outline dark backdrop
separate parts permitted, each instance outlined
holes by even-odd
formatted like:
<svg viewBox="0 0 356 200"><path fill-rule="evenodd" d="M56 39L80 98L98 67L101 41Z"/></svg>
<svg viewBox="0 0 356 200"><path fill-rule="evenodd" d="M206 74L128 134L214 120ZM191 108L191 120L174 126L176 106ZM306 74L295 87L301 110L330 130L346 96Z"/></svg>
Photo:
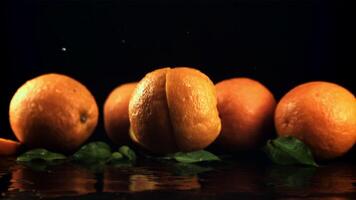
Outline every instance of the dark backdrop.
<svg viewBox="0 0 356 200"><path fill-rule="evenodd" d="M335 1L331 2L319 0L276 0L184 1L172 0L168 1L108 0L14 0L2 2L1 23L1 47L4 51L0 63L1 78L0 95L0 136L13 138L8 119L8 107L12 96L18 87L27 80L44 73L55 72L69 75L82 82L92 91L101 109L106 96L116 86L127 81L136 81L143 77L145 73L162 66L194 66L209 75L214 82L233 77L246 76L257 79L271 89L277 99L290 89L300 83L312 80L324 80L339 83L356 94L355 75L352 71L356 64L354 20L355 8L343 1ZM105 136L101 119L94 137L95 139Z"/></svg>

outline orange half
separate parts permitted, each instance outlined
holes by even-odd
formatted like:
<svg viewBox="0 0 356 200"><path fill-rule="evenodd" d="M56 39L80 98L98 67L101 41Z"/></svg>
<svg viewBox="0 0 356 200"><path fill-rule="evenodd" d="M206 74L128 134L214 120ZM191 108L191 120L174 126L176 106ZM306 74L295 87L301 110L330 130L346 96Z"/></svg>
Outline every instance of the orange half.
<svg viewBox="0 0 356 200"><path fill-rule="evenodd" d="M13 155L18 151L20 147L20 143L16 141L6 139L2 138L0 138L0 156L4 156Z"/></svg>

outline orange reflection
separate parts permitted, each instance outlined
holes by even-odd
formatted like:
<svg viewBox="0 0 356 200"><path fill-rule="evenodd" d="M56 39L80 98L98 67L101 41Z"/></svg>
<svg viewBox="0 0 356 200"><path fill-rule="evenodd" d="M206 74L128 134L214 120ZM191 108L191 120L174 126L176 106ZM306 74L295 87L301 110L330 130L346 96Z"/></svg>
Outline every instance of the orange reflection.
<svg viewBox="0 0 356 200"><path fill-rule="evenodd" d="M107 168L104 174L104 185L103 192L138 192L154 190L186 190L199 189L201 186L197 176L188 177L182 176L174 176L170 173L166 171L151 170L147 169L135 170L136 171L128 170L124 170L116 168Z"/></svg>
<svg viewBox="0 0 356 200"><path fill-rule="evenodd" d="M53 171L37 171L22 165L18 165L11 170L12 174L11 184L8 191L18 190L19 191L26 191L37 192L41 195L48 197L52 197L72 195L81 195L96 192L95 185L96 182L94 174L87 170L78 166L70 164L66 164L53 167Z"/></svg>
<svg viewBox="0 0 356 200"><path fill-rule="evenodd" d="M123 169L111 167L107 167L104 172L103 179L103 192L125 192L129 191L128 187L129 177L129 171Z"/></svg>
<svg viewBox="0 0 356 200"><path fill-rule="evenodd" d="M356 166L348 163L339 164L331 164L327 166L320 166L317 170L312 180L312 184L309 190L311 193L338 194L351 193L355 192L355 186L353 186L353 182L356 180L352 178L356 176Z"/></svg>
<svg viewBox="0 0 356 200"><path fill-rule="evenodd" d="M130 176L129 189L132 192L138 192L151 190L155 190L159 189L159 186L158 177L152 175L148 175L136 174Z"/></svg>

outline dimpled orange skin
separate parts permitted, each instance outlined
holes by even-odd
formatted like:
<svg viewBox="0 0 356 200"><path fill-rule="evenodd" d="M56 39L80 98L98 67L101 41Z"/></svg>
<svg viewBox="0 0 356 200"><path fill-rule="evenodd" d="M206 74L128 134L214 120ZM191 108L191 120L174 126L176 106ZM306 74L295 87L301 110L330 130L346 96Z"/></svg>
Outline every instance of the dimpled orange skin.
<svg viewBox="0 0 356 200"><path fill-rule="evenodd" d="M129 131L130 125L128 113L128 107L129 103L132 93L136 87L137 83L127 83L122 85L121 85L116 88L111 92L106 101L104 105L104 123L106 132L108 136L115 144L120 145L126 145L130 142Z"/></svg>
<svg viewBox="0 0 356 200"><path fill-rule="evenodd" d="M145 148L155 153L170 153L180 151L192 151L205 148L215 140L219 133L221 128L221 123L218 116L216 94L214 86L208 77L199 71L191 68L180 67L171 69L167 68L159 69L147 74L139 83L131 99L129 106L129 115L131 126L131 138Z"/></svg>
<svg viewBox="0 0 356 200"><path fill-rule="evenodd" d="M31 148L35 148L39 147L61 152L71 152L77 149L84 143L94 130L96 126L98 118L98 108L94 98L87 88L77 81L67 76L58 74L46 74L37 77L27 82L19 88L11 100L9 112L11 127L19 141Z"/></svg>
<svg viewBox="0 0 356 200"><path fill-rule="evenodd" d="M257 81L247 78L233 78L219 82L216 86L218 101L218 107L219 113L222 123L222 130L216 142L222 149L233 152L238 151L256 150L259 146L263 144L273 131L273 119L276 102L274 96L267 88Z"/></svg>
<svg viewBox="0 0 356 200"><path fill-rule="evenodd" d="M167 68L162 68L149 73L140 81L132 95L129 105L129 116L131 127L130 136L134 142L155 153L175 152L179 150L175 143L174 138L173 131L170 119L166 95L166 73L171 69Z"/></svg>
<svg viewBox="0 0 356 200"><path fill-rule="evenodd" d="M353 94L341 86L332 83L324 82L309 82L296 87L287 93L278 104L275 114L275 125L279 136L293 136L305 142L311 149L314 155L320 160L331 159L341 156L351 149L356 140L356 107L355 98Z"/></svg>

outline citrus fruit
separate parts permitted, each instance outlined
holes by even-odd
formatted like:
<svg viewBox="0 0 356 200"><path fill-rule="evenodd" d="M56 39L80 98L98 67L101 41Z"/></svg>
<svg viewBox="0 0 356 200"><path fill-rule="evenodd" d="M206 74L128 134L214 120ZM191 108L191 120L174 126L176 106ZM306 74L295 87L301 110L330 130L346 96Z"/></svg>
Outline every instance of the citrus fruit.
<svg viewBox="0 0 356 200"><path fill-rule="evenodd" d="M159 69L147 74L138 84L132 95L129 105L129 117L131 126L131 130L130 134L131 138L145 148L155 153L167 153L181 151L192 151L205 148L215 140L219 133L221 128L221 124L217 109L217 103L215 87L209 78L201 72L195 69L182 67L176 68L167 68Z"/></svg>
<svg viewBox="0 0 356 200"><path fill-rule="evenodd" d="M78 148L91 134L96 126L98 118L98 108L94 98L87 88L77 81L67 76L58 74L45 74L28 81L17 90L11 101L9 112L11 128L20 142L25 144L31 148L41 147L50 150L64 152L69 152Z"/></svg>
<svg viewBox="0 0 356 200"><path fill-rule="evenodd" d="M128 83L119 86L112 91L108 97L104 105L104 123L106 132L109 138L116 144L121 145L128 144L130 141L129 133L130 121L129 123L128 108L129 102L133 91L138 83Z"/></svg>
<svg viewBox="0 0 356 200"><path fill-rule="evenodd" d="M272 93L262 84L254 80L247 78L234 78L222 81L216 84L216 89L217 93L219 114L222 124L222 130L216 142L222 149L229 151L235 151L256 150L259 146L263 144L268 137L273 131L273 119L276 102Z"/></svg>
<svg viewBox="0 0 356 200"><path fill-rule="evenodd" d="M15 141L2 138L0 138L0 156L5 156L12 155L16 154L20 147L20 143Z"/></svg>
<svg viewBox="0 0 356 200"><path fill-rule="evenodd" d="M310 147L315 157L319 159L331 159L345 154L354 144L356 140L356 104L354 95L344 88L336 84L325 82L309 82L296 87L287 93L280 101L277 106L275 113L275 124L278 135L283 136L293 136L301 140Z"/></svg>

